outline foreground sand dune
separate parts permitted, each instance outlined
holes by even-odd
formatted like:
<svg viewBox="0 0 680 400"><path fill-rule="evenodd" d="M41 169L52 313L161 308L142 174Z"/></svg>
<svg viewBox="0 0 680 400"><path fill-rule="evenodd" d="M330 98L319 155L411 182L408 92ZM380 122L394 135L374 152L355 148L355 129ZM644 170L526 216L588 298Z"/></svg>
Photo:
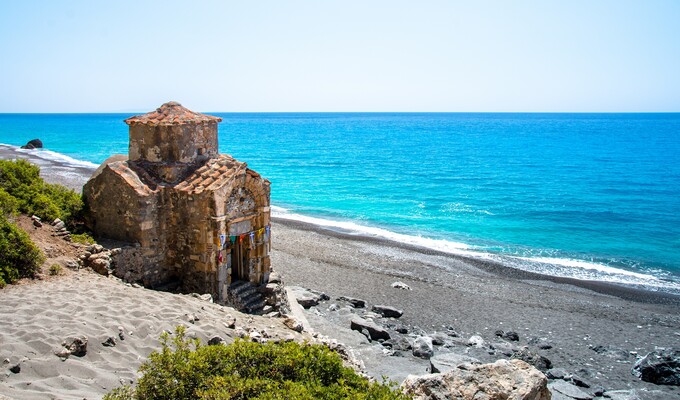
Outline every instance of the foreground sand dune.
<svg viewBox="0 0 680 400"><path fill-rule="evenodd" d="M10 360L3 364L3 373L0 377L0 393L14 399L97 399L115 387L134 381L137 376L137 369L153 350L160 349L159 338L163 331L173 331L177 325L186 325L188 334L206 341L215 335L229 341L235 337L239 327L254 328L273 337L286 338L291 335L301 340L308 337L285 328L280 319L243 315L228 307L224 307L187 295L172 294L133 287L91 272L79 271L64 276L10 286L0 291L0 360ZM62 349L62 342L69 337L81 335L88 337L87 353L84 357L71 356L64 361L54 353ZM108 348L102 344L110 337L116 338L116 345ZM229 329L224 323L235 317L237 329ZM19 364L20 373L9 372L8 367Z"/></svg>

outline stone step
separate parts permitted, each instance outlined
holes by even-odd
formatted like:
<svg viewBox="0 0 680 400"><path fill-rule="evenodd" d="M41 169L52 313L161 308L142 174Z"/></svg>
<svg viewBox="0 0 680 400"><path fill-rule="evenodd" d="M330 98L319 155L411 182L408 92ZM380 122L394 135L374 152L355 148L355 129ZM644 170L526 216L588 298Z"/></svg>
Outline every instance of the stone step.
<svg viewBox="0 0 680 400"><path fill-rule="evenodd" d="M255 314L261 313L265 305L264 299L262 295L254 285L249 282L243 281L238 281L233 283L229 287L229 297L231 305L243 312Z"/></svg>

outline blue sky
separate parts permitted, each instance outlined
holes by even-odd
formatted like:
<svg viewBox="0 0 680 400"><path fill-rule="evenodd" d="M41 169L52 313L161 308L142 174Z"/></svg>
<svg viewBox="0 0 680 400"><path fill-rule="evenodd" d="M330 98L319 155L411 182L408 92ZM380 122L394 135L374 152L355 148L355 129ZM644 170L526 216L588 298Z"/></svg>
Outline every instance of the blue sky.
<svg viewBox="0 0 680 400"><path fill-rule="evenodd" d="M481 111L591 112L680 111L680 1L438 1L360 0L327 1L269 0L245 1L58 1L0 1L0 112L114 112L147 111L168 100L176 100L193 109L203 111L433 111L456 112Z"/></svg>

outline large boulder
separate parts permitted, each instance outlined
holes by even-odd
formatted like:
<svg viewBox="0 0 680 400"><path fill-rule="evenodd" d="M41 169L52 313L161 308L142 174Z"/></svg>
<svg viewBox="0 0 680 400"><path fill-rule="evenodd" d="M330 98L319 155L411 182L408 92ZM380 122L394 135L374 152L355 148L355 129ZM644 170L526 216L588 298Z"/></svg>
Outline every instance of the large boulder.
<svg viewBox="0 0 680 400"><path fill-rule="evenodd" d="M43 148L43 144L41 140L36 138L29 141L26 145L20 147L23 149L36 149Z"/></svg>
<svg viewBox="0 0 680 400"><path fill-rule="evenodd" d="M387 340L391 339L389 333L383 328L374 323L359 317L355 317L351 320L350 325L351 329L361 332L365 330L368 332L371 340L378 340L380 339Z"/></svg>
<svg viewBox="0 0 680 400"><path fill-rule="evenodd" d="M680 350L666 349L668 350L657 351L651 352L637 361L632 369L633 374L644 381L662 385L669 385L680 386Z"/></svg>
<svg viewBox="0 0 680 400"><path fill-rule="evenodd" d="M474 399L495 400L515 399L520 400L550 400L551 396L547 386L547 378L535 368L520 360L499 360L493 363L477 365L469 364L463 364L443 374L431 374L419 376L410 375L402 384L402 389L416 400L437 399L470 400Z"/></svg>

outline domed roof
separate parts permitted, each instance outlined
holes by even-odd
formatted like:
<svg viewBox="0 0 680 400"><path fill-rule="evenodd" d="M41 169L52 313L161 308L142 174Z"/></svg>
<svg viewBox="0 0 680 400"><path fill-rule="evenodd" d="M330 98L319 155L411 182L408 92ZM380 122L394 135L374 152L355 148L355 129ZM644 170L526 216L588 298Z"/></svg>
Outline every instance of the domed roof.
<svg viewBox="0 0 680 400"><path fill-rule="evenodd" d="M160 125L200 124L205 123L222 121L221 118L194 112L184 107L179 102L171 101L162 105L154 111L141 115L130 117L124 121L127 125L142 124L155 126Z"/></svg>

